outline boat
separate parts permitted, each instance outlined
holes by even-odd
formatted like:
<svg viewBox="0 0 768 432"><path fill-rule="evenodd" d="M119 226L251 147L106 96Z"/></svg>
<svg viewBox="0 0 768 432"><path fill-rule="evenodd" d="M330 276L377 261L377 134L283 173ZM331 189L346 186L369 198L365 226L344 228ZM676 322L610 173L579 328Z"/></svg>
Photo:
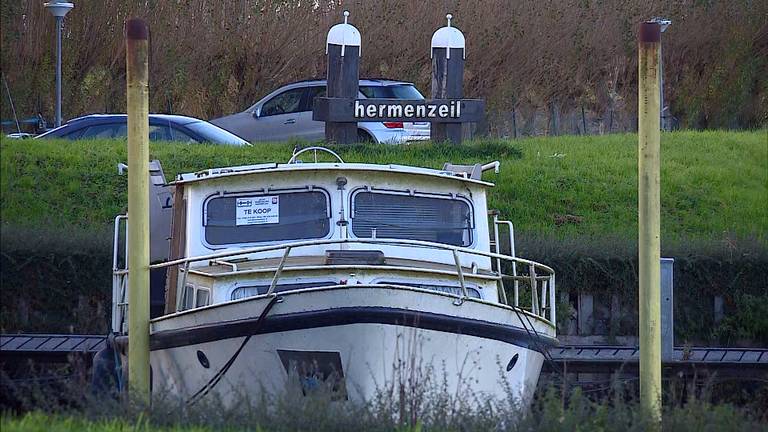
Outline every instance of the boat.
<svg viewBox="0 0 768 432"><path fill-rule="evenodd" d="M241 399L295 390L306 396L322 387L339 400L370 401L395 386L435 383L448 394L470 396L478 400L513 397L520 404L530 403L548 348L556 344L555 272L549 266L515 256L514 225L488 209L488 192L494 184L482 179L484 171L499 170L499 162L471 165L445 164L443 169L345 162L334 151L319 146L296 151L288 162L211 169L179 175L167 185L158 161L150 165L151 184L152 316L150 323L150 353L152 394L178 398L190 404L212 397L229 406ZM124 262L122 236L127 216L121 215L115 221L112 322L113 343L126 358L128 265Z"/></svg>

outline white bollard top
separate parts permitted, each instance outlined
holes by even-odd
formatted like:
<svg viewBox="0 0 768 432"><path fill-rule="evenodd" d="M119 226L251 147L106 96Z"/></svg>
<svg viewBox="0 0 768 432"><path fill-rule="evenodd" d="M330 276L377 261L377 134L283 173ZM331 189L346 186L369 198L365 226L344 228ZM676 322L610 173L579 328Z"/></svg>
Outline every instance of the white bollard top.
<svg viewBox="0 0 768 432"><path fill-rule="evenodd" d="M446 48L446 58L450 58L450 48L461 48L463 53L463 58L466 58L466 53L465 38L462 32L457 28L451 26L451 21L453 17L451 14L446 14L447 26L440 28L433 34L431 42L431 48ZM432 57L432 51L429 56Z"/></svg>
<svg viewBox="0 0 768 432"><path fill-rule="evenodd" d="M361 37L358 29L347 22L348 20L349 12L345 10L343 13L344 17L344 22L333 26L329 31L327 36L326 51L326 56L328 53L328 45L333 44L342 46L341 56L345 56L345 46L354 46L361 47Z"/></svg>

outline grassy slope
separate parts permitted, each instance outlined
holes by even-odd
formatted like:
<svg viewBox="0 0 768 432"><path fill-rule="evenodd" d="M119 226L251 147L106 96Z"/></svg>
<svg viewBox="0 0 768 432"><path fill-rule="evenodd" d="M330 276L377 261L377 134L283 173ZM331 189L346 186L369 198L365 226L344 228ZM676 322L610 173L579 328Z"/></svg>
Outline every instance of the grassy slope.
<svg viewBox="0 0 768 432"><path fill-rule="evenodd" d="M573 430L616 432L649 430L649 417L641 415L637 402L625 402L620 399L593 403L576 390L568 400L568 406L555 397L560 392L550 392L527 415L504 403L476 411L468 406L454 403L449 405L436 404L427 396L428 401L410 402L407 414L411 415L411 405L416 408L413 414L418 420L412 424L397 421L397 408L389 405L365 408L353 405L329 405L311 400L294 401L290 404L269 406L275 414L267 413L260 405L246 413L241 410L214 410L208 413L193 412L177 407L171 412L160 410L139 413L129 407L122 412L111 412L105 417L90 419L75 412L64 415L48 414L36 411L14 417L9 413L0 413L0 428L5 432L41 432L45 431L76 432L104 431L109 432L136 431L191 432L228 431L385 431L418 432L423 430L436 431L485 431L499 429L513 421L515 425L504 429L524 432L543 431L564 432ZM684 405L666 402L662 419L662 429L683 432L740 432L765 430L765 414L754 407L748 410L724 403L712 404L691 400Z"/></svg>
<svg viewBox="0 0 768 432"><path fill-rule="evenodd" d="M486 174L486 178L498 184L491 196L491 205L513 220L519 230L547 235L620 237L633 240L636 235L637 140L635 135L539 138L504 142L496 141L480 142L458 148L425 144L406 146L355 146L338 149L345 160L441 167L443 162L472 163L499 159L502 163L501 175ZM768 220L768 138L763 130L755 132L680 132L665 134L662 139L662 228L664 237L676 239L691 238L723 239L730 236L767 238ZM0 142L0 217L4 225L25 226L44 224L50 227L72 226L90 228L108 225L115 215L125 209L126 177L117 176L116 164L126 160L125 143L118 141L16 141L7 139ZM257 145L251 148L234 148L160 143L151 145L151 157L160 159L169 179L175 173L223 166L288 160L293 144ZM571 221L558 226L555 218L572 215Z"/></svg>

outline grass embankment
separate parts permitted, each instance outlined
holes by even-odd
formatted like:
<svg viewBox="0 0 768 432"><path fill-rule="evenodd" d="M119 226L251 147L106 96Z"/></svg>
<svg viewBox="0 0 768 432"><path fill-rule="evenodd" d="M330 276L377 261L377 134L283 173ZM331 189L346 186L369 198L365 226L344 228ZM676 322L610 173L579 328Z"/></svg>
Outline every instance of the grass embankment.
<svg viewBox="0 0 768 432"><path fill-rule="evenodd" d="M635 135L601 136L540 138L511 141L483 141L455 147L420 144L405 146L368 145L335 148L347 162L393 163L440 168L444 162L469 163L501 160L501 174L487 173L485 178L498 184L490 193L491 204L516 224L519 254L552 265L558 272L558 291L593 293L598 304L610 305L614 294L621 300L621 317L597 317L595 333L617 335L636 334L637 139ZM126 211L126 176L118 176L116 165L127 160L124 141L18 141L0 140L0 217L2 224L0 281L7 300L0 305L0 330L103 332L105 320L92 320L109 310L112 222L115 215ZM768 344L768 154L766 130L754 132L679 132L662 135L662 254L675 257L675 329L678 342L731 344L744 339ZM151 145L151 156L162 161L168 180L180 172L190 172L206 168L289 160L294 144L259 144L249 148L158 143ZM724 298L726 320L715 324L711 301L715 294ZM557 307L568 320L568 304Z"/></svg>
<svg viewBox="0 0 768 432"><path fill-rule="evenodd" d="M498 184L491 194L491 205L513 221L520 232L563 237L584 236L636 238L637 216L637 140L635 135L540 138L512 141L484 141L456 147L421 144L406 146L367 145L335 148L347 162L393 163L437 168L447 161L455 163L478 163L497 159L502 162L500 175L486 174L486 179ZM755 237L765 239L768 225L768 145L765 131L749 132L715 132L681 132L665 134L662 140L662 230L664 239ZM125 143L120 141L18 141L5 139L1 142L0 166L1 218L4 225L94 228L110 224L116 214L124 212L126 204L126 177L117 175L116 164L127 161ZM289 160L294 145L290 144L258 144L249 148L161 143L152 143L151 157L160 160L169 179L179 172L190 172L206 168Z"/></svg>
<svg viewBox="0 0 768 432"><path fill-rule="evenodd" d="M419 399L404 398L367 404L333 401L327 397L290 397L231 408L205 404L188 407L177 404L154 404L151 409L143 409L130 403L107 402L110 409L88 407L61 409L50 412L32 411L18 415L7 412L0 415L0 427L4 432L147 431L174 432L243 431L306 431L319 432L360 431L383 432L460 431L464 432L502 430L522 432L547 431L595 431L638 432L652 430L652 419L642 413L638 403L618 397L601 401L590 400L578 388L565 394L549 390L526 411L506 401L486 401L479 406L447 396L444 400L428 394ZM665 402L662 418L662 430L681 432L749 432L766 430L768 418L759 408L739 408L726 403L715 404L693 399L680 402Z"/></svg>

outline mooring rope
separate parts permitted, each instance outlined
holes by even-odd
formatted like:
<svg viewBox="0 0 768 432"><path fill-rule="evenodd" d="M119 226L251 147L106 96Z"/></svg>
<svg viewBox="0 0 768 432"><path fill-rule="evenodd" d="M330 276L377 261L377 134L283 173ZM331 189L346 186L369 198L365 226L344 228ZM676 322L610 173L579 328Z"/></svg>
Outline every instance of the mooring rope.
<svg viewBox="0 0 768 432"><path fill-rule="evenodd" d="M265 318L272 308L280 298L275 293L258 318L250 335L247 335L240 346L220 370L199 390L195 394L194 393L186 403L188 405L193 405L203 397L208 394L210 390L214 388L232 366L250 339L259 329Z"/></svg>

